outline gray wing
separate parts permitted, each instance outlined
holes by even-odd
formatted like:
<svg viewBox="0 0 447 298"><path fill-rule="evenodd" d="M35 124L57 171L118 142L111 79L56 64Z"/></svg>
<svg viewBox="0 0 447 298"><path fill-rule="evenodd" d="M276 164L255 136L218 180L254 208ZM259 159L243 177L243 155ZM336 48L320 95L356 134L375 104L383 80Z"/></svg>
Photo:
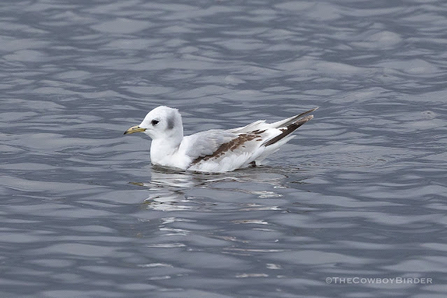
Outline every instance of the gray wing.
<svg viewBox="0 0 447 298"><path fill-rule="evenodd" d="M204 156L208 156L214 154L218 150L221 145L225 144L238 137L238 134L231 131L225 130L210 130L201 132L188 136L184 137L179 149L181 151L186 155L191 158L192 161Z"/></svg>

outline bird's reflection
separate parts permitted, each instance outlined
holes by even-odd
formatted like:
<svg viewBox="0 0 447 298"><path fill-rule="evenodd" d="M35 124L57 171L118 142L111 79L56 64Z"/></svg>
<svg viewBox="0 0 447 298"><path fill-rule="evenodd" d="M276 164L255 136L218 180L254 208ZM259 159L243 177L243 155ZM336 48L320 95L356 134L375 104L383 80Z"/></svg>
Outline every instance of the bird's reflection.
<svg viewBox="0 0 447 298"><path fill-rule="evenodd" d="M232 188L231 191L236 191L253 194L261 198L270 197L280 197L281 195L273 191L261 191L248 188L246 183L258 183L262 184L266 183L270 185L270 189L281 188L286 188L285 182L293 172L299 171L299 169L275 169L268 167L244 169L233 172L216 174L210 174L187 172L177 172L169 169L157 167L152 167L150 182L129 182L132 184L147 188L150 192L149 197L144 200L143 206L149 209L167 211L197 209L201 203L194 195L187 194L189 190L196 188L220 189L219 185L226 182L236 182L240 183L240 187ZM301 183L298 181L287 181L290 183Z"/></svg>

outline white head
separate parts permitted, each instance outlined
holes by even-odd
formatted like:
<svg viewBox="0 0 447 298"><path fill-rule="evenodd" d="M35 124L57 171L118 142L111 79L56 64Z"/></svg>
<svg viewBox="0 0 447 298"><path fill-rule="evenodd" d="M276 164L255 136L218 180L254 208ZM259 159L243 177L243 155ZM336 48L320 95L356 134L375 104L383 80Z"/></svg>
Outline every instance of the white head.
<svg viewBox="0 0 447 298"><path fill-rule="evenodd" d="M168 139L176 140L180 143L183 137L183 128L181 116L177 109L175 109L165 106L159 106L148 113L140 125L129 128L124 134L129 134L137 132L143 132L154 140L161 139L170 140Z"/></svg>

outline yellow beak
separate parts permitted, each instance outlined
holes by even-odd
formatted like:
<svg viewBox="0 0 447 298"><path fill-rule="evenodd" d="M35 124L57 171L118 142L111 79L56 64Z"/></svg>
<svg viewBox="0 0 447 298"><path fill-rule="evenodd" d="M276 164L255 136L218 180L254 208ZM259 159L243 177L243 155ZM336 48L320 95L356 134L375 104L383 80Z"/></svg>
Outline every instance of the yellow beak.
<svg viewBox="0 0 447 298"><path fill-rule="evenodd" d="M147 129L146 128L142 128L137 125L138 126L134 126L125 131L124 134L130 134L138 132L143 132Z"/></svg>

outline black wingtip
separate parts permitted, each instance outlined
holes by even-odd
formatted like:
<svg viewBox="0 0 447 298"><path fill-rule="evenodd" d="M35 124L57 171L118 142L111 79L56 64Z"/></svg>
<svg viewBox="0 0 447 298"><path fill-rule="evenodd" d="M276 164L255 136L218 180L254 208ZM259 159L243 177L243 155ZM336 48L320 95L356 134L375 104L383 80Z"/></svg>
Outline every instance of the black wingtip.
<svg viewBox="0 0 447 298"><path fill-rule="evenodd" d="M312 109L302 113L296 116L298 117L295 118L299 118L303 116L313 112L318 109L320 108L318 106Z"/></svg>
<svg viewBox="0 0 447 298"><path fill-rule="evenodd" d="M267 141L263 144L266 147L272 145L276 143L290 134L307 122L314 118L314 116L313 115L309 115L307 116L299 119L288 125L282 129L282 133ZM317 109L318 107L316 108L308 111L300 115L300 116L304 114L304 115L313 111Z"/></svg>

